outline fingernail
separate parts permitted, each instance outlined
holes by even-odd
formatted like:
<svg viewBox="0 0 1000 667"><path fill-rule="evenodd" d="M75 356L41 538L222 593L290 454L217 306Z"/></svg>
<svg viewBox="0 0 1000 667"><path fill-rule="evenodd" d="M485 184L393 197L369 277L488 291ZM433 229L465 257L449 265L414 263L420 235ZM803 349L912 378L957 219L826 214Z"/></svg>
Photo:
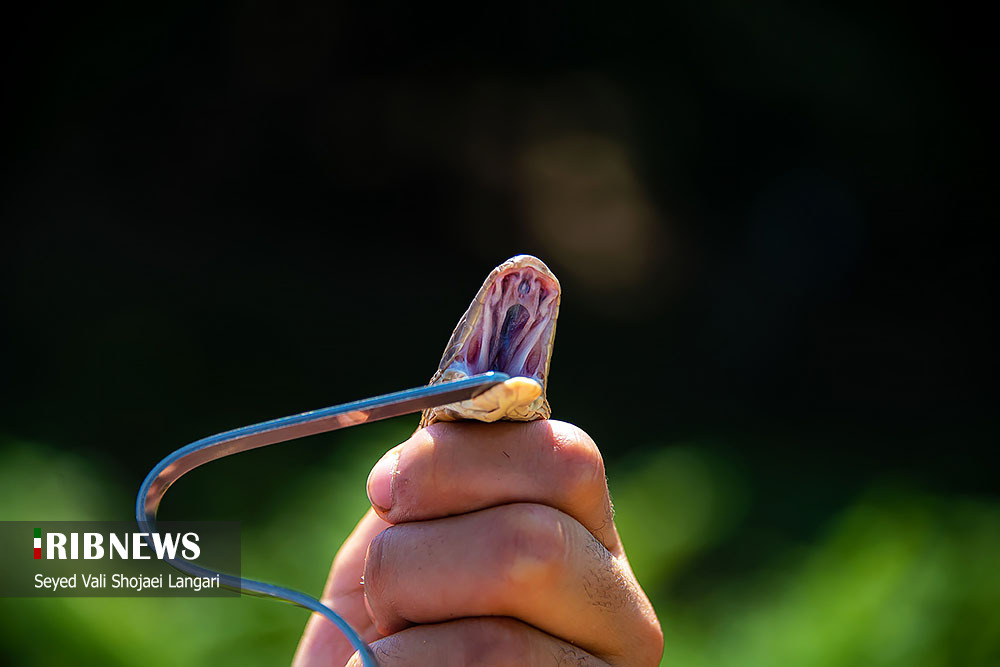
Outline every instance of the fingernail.
<svg viewBox="0 0 1000 667"><path fill-rule="evenodd" d="M394 449L384 455L374 466L369 476L367 484L368 495L372 505L381 510L388 511L392 504L392 478L396 471L400 453L399 449Z"/></svg>

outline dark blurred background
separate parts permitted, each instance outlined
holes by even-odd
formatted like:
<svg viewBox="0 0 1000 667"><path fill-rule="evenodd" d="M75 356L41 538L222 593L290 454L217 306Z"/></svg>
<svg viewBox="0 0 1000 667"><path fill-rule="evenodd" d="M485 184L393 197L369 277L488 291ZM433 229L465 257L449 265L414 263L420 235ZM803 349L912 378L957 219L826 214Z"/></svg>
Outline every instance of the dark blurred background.
<svg viewBox="0 0 1000 667"><path fill-rule="evenodd" d="M984 100L995 79L989 26L960 10L863 3L709 3L431 8L405 3L372 6L296 2L27 7L5 29L0 332L0 519L125 519L145 471L175 447L219 430L426 382L458 317L491 267L517 252L537 254L560 276L564 292L549 392L555 415L589 430L604 452L627 546L664 622L668 664L996 664L999 658L1000 501L997 497L994 252L981 233L994 220L993 153L986 142L997 113ZM244 520L245 571L257 552L266 575L319 592L330 557L364 505L364 478L371 463L413 429L412 419L249 454L184 480L163 506L171 518ZM31 633L62 635L74 660L132 665L185 615L189 664L289 660L304 618L296 610L260 611L261 601L194 602L172 613L143 601L3 601L2 607L23 618L4 635L5 650L25 665L62 662ZM306 565L268 551L268 532L293 518L324 537Z"/></svg>

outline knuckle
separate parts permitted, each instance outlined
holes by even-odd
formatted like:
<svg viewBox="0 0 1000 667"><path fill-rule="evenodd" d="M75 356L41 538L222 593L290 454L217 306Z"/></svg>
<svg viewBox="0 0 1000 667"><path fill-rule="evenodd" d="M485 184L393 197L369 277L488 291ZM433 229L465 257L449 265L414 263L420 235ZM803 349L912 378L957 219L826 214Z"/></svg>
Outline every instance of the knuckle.
<svg viewBox="0 0 1000 667"><path fill-rule="evenodd" d="M410 624L400 611L401 593L405 588L402 584L400 569L401 553L406 554L406 546L409 541L405 526L391 526L372 538L365 561L363 578L364 596L368 614L376 630L383 635L389 635L406 627Z"/></svg>
<svg viewBox="0 0 1000 667"><path fill-rule="evenodd" d="M655 621L649 624L644 640L639 642L638 645L643 654L639 656L640 661L636 664L654 666L659 665L662 659L664 651L664 637L660 624Z"/></svg>
<svg viewBox="0 0 1000 667"><path fill-rule="evenodd" d="M449 490L447 486L449 478L442 459L442 449L437 442L442 436L436 424L431 427L419 430L401 445L392 478L392 506L385 517L393 523L401 523L422 517L429 495L441 494Z"/></svg>
<svg viewBox="0 0 1000 667"><path fill-rule="evenodd" d="M664 653L664 635L660 624L651 606L647 603L647 607L644 611L642 620L633 625L633 629L635 640L629 644L634 651L632 659L636 665L651 666L659 665Z"/></svg>
<svg viewBox="0 0 1000 667"><path fill-rule="evenodd" d="M553 429L553 450L557 460L558 481L562 488L564 494L571 498L590 497L597 491L602 491L606 485L606 473L603 458L597 445L587 433L575 426L563 423L560 428Z"/></svg>
<svg viewBox="0 0 1000 667"><path fill-rule="evenodd" d="M437 424L430 427L418 430L406 441L405 446L415 465L423 466L428 464L428 458L433 462L438 456L438 449L437 445L440 440L446 437L450 429L445 428L451 424Z"/></svg>
<svg viewBox="0 0 1000 667"><path fill-rule="evenodd" d="M514 667L526 664L525 659L529 654L526 634L519 623L511 619L479 619L466 622L466 631L462 635L461 650L462 659L460 664L494 667Z"/></svg>
<svg viewBox="0 0 1000 667"><path fill-rule="evenodd" d="M385 575L392 570L387 563L390 553L389 544L392 538L393 527L390 527L373 537L369 545L365 563L363 579L365 594L374 610L385 591L387 584Z"/></svg>
<svg viewBox="0 0 1000 667"><path fill-rule="evenodd" d="M510 505L503 515L503 527L495 532L497 543L492 551L499 560L498 569L500 575L497 582L504 591L505 597L509 596L511 586L523 590L539 590L539 586L549 584L557 578L568 560L568 548L567 531L560 512L545 506L529 504Z"/></svg>

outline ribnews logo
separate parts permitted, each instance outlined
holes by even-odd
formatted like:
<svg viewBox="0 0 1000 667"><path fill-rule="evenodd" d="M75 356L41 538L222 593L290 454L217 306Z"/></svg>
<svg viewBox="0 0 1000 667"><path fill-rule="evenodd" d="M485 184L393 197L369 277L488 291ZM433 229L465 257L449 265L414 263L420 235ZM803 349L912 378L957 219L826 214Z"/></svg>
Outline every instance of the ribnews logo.
<svg viewBox="0 0 1000 667"><path fill-rule="evenodd" d="M238 577L240 573L240 527L236 522L159 522L154 530L143 532L132 522L0 522L0 597L80 597L177 596L200 597L236 596L240 593L223 588L220 572ZM32 541L31 559L27 557L27 539ZM183 571L170 564L176 563Z"/></svg>
<svg viewBox="0 0 1000 667"><path fill-rule="evenodd" d="M177 559L179 551L181 558L191 561L199 559L201 552L198 533L193 532L181 533L151 533L133 532L120 535L113 532L107 534L107 548L105 548L105 534L98 532L72 532L68 534L59 532L46 532L45 537L45 559L74 560L80 559L95 560L104 558L106 553L111 560L117 556L120 560L135 559ZM35 526L33 537L33 560L42 560L43 530ZM154 553L143 550L151 547Z"/></svg>

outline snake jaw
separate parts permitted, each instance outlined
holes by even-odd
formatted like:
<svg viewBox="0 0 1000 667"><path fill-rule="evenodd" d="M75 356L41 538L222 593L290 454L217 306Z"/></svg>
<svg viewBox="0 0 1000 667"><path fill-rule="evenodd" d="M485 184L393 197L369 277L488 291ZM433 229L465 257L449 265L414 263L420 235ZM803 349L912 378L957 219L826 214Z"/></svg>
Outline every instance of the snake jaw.
<svg viewBox="0 0 1000 667"><path fill-rule="evenodd" d="M441 383L492 370L507 373L511 379L468 401L425 411L420 426L443 420L471 419L490 422L502 419L520 421L548 418L550 411L545 395L545 391L561 294L558 280L541 260L529 255L520 255L506 261L491 272L454 331L431 384Z"/></svg>

